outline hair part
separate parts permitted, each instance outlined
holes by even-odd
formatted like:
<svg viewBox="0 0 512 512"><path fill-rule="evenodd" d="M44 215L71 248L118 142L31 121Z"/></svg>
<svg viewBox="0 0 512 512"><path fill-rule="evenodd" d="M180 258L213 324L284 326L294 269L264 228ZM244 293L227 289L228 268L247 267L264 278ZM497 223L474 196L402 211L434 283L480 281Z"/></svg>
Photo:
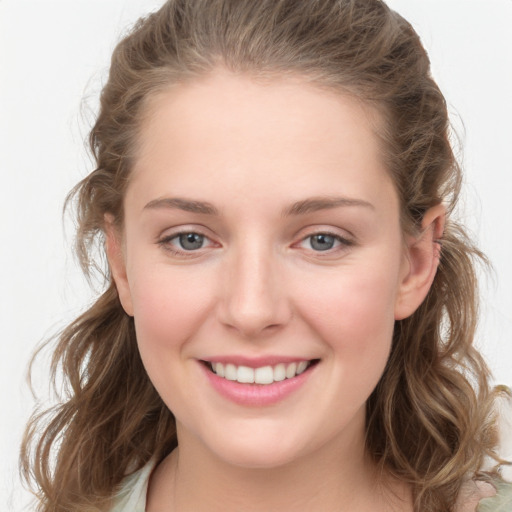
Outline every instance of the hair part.
<svg viewBox="0 0 512 512"><path fill-rule="evenodd" d="M438 272L426 300L410 318L396 322L391 355L382 378L367 403L367 449L379 466L412 486L416 511L429 512L452 509L463 480L476 474L495 443L488 369L473 344L478 312L478 296L474 262L485 259L452 216L460 192L461 174L448 138L449 122L444 98L431 76L428 56L411 25L378 0L168 0L160 10L139 21L114 50L108 81L101 94L100 110L89 140L97 168L73 189L67 201L76 200L77 222L76 252L86 275L94 268L94 246L104 243L104 216L110 213L121 227L123 220L123 199L136 155L139 131L151 97L175 84L194 80L222 66L232 72L266 80L293 75L323 87L350 94L377 110L382 120L377 134L382 144L383 156L400 198L402 224L405 232L416 232L427 209L444 202L448 215ZM26 480L35 482L41 503L39 511L101 510L126 475L142 467L152 458L162 459L176 444L174 419L149 380L138 354L133 321L122 309L114 283L106 271L106 290L96 303L61 334L51 363L54 378L59 367L71 389L65 401L46 413L35 415L28 426L22 453L22 471ZM55 465L50 462L52 452L58 453Z"/></svg>

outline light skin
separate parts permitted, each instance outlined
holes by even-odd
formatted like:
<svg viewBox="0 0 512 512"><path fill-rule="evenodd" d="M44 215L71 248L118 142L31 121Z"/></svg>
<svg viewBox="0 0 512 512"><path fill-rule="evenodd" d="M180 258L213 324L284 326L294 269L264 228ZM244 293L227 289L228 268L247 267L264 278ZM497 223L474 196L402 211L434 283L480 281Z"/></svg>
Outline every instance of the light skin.
<svg viewBox="0 0 512 512"><path fill-rule="evenodd" d="M413 510L408 488L384 475L379 479L364 449L365 403L383 372L389 354L394 321L411 315L426 296L437 268L444 217L442 205L427 211L418 237L403 235L399 219L399 199L383 163L377 135L378 117L354 99L288 78L263 83L218 69L207 77L174 87L150 100L141 130L138 151L124 203L125 218L122 233L114 229L112 217L106 216L107 253L124 310L134 316L140 352L149 377L177 420L179 447L153 473L148 494L147 511L266 511ZM235 403L212 387L202 360L268 357L315 361L302 385L276 403L261 405Z"/></svg>

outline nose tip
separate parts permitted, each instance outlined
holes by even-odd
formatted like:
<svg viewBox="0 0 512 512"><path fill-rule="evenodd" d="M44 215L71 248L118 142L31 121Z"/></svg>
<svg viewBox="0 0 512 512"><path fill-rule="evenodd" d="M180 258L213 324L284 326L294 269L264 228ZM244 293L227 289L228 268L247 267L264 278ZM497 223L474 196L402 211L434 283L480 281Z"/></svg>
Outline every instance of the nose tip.
<svg viewBox="0 0 512 512"><path fill-rule="evenodd" d="M284 315L280 315L277 310L279 306L274 303L274 299L260 295L254 294L251 295L247 294L232 299L230 303L224 323L238 331L242 336L251 338L277 329L286 322L284 320Z"/></svg>
<svg viewBox="0 0 512 512"><path fill-rule="evenodd" d="M225 278L224 296L221 307L221 320L223 324L236 331L245 338L253 338L274 332L285 325L291 317L290 307L276 264L268 258L257 258L254 253L250 258L246 258L231 267L231 271L227 272Z"/></svg>

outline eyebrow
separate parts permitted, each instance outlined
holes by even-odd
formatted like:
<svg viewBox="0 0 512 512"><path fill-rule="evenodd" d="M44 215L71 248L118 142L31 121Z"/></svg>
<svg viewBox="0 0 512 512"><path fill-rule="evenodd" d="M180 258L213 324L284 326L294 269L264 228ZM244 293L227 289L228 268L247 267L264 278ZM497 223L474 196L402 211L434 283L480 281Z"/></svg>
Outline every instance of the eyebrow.
<svg viewBox="0 0 512 512"><path fill-rule="evenodd" d="M360 199L344 197L314 197L296 202L284 210L283 216L302 215L318 211L342 207L364 207L375 211L375 207L370 203Z"/></svg>
<svg viewBox="0 0 512 512"><path fill-rule="evenodd" d="M375 210L374 206L369 202L359 199L344 197L313 197L293 203L290 207L285 208L282 214L284 216L291 216L302 215L319 211L341 207L363 207ZM183 198L159 198L149 202L144 206L144 210L149 209L178 209L189 212L198 214L218 216L219 212L217 208L209 202L185 199Z"/></svg>
<svg viewBox="0 0 512 512"><path fill-rule="evenodd" d="M174 209L178 209L189 212L207 215L219 215L218 210L211 203L202 201L191 200L180 198L160 198L151 201L145 205L144 210L149 209L159 209L163 208Z"/></svg>

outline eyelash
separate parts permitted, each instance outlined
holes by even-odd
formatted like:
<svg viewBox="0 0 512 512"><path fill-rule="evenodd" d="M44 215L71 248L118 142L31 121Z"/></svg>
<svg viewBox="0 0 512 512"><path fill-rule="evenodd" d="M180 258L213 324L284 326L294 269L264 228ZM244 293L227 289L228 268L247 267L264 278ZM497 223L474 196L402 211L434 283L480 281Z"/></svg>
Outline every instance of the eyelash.
<svg viewBox="0 0 512 512"><path fill-rule="evenodd" d="M210 245L216 245L209 237L200 232L191 230L184 230L164 237L158 240L157 244L174 256L185 258L195 257L199 256L200 252L204 247L189 250L183 249L176 249L171 242L184 235L197 235L210 242ZM307 249L314 253L320 257L331 255L355 245L354 241L329 231L319 231L308 234L291 247L299 246L315 237L323 236L332 237L339 245L322 251L322 250Z"/></svg>
<svg viewBox="0 0 512 512"><path fill-rule="evenodd" d="M339 243L339 245L329 249L323 250L325 251L309 249L318 256L322 257L323 255L327 256L337 252L345 250L350 247L355 245L355 242L336 233L328 231L319 231L307 235L300 240L299 245L303 244L308 240L310 240L314 237L324 236L331 237L335 240L334 241Z"/></svg>
<svg viewBox="0 0 512 512"><path fill-rule="evenodd" d="M197 257L200 250L204 248L204 247L199 248L195 250L178 249L173 246L171 242L181 236L186 235L197 235L201 237L206 241L208 241L212 244L214 244L208 236L200 232L192 230L183 230L164 237L160 239L157 243L165 250L171 253L172 255L184 258L191 257Z"/></svg>

